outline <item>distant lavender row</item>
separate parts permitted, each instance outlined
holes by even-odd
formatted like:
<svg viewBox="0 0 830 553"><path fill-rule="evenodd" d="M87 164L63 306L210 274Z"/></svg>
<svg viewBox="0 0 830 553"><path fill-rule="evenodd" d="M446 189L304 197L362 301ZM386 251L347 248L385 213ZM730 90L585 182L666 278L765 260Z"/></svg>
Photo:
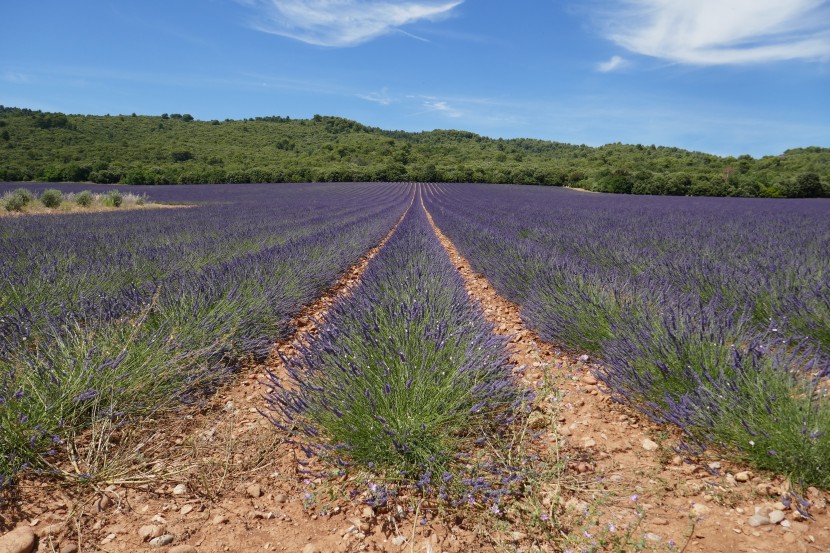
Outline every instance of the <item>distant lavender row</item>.
<svg viewBox="0 0 830 553"><path fill-rule="evenodd" d="M288 379L272 374L269 400L274 410L272 418L277 425L300 426L309 438L309 452L365 465L398 481L411 483L449 497L449 490L463 485L458 454L469 452L475 439L487 440L513 416L525 397L512 380L507 360L505 340L493 334L492 325L483 318L480 308L468 298L461 278L428 223L422 206L417 201L394 235L369 266L354 294L335 303L320 331L308 344L297 344L299 354L287 360ZM515 480L509 480L497 490L481 483L465 487L469 500L496 501Z"/></svg>
<svg viewBox="0 0 830 553"><path fill-rule="evenodd" d="M675 423L687 433L690 447L717 445L764 467L793 475L797 479L820 484L830 483L830 401L825 390L830 337L830 202L819 200L775 202L764 200L630 197L531 187L460 185L428 185L427 204L436 221L477 269L485 274L502 294L522 305L524 319L547 340L562 346L590 352L604 359L607 367L599 375L618 400L635 405L657 421Z"/></svg>
<svg viewBox="0 0 830 553"><path fill-rule="evenodd" d="M290 317L319 294L389 231L411 200L412 188L405 185L352 184L348 185L276 185L143 188L152 199L200 204L189 208L88 214L31 216L0 220L0 256L9 261L0 268L0 458L0 485L23 466L39 466L44 455L57 448L66 436L99 417L121 418L158 411L195 398L226 378L230 367L242 356L266 354L271 343L288 335Z"/></svg>

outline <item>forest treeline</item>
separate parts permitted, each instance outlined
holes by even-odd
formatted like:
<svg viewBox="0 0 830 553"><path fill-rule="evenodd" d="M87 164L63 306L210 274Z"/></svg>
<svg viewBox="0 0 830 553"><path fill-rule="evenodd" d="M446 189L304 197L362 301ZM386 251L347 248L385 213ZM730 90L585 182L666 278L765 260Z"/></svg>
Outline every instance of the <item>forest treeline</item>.
<svg viewBox="0 0 830 553"><path fill-rule="evenodd" d="M664 146L611 144L595 147L531 139L492 139L469 132L452 130L421 132L386 131L343 118L317 115L308 120L277 116L235 120L200 121L189 114L135 115L71 115L0 106L0 181L51 181L137 184L359 181L489 182L576 187L593 191L641 194L767 197L807 197L830 196L830 148L810 147L787 150L782 154L756 159L748 155L725 157Z"/></svg>

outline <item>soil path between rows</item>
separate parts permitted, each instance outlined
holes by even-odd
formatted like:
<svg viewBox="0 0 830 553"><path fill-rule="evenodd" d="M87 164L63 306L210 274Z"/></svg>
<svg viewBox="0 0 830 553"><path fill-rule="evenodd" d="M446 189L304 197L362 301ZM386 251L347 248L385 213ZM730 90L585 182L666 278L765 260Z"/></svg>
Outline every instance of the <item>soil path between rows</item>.
<svg viewBox="0 0 830 553"><path fill-rule="evenodd" d="M304 454L260 414L266 389L262 381L267 370L280 374L284 369L279 355L291 356L294 343L306 341L337 297L351 293L368 265L401 222L330 290L296 317L296 335L278 344L266 364L246 367L235 382L218 391L207 404L176 419L159 421L152 431L118 436L111 447L134 453L109 486L73 486L40 481L23 482L17 509L3 515L4 526L27 525L40 536L38 551L87 552L169 551L173 553L217 553L229 551L283 551L308 553L370 551L464 552L469 551L577 551L594 543L658 551L715 552L830 552L830 515L817 508L815 521L797 520L786 510L788 525L749 526L747 520L758 509L772 508L783 482L754 474L744 483L734 477L745 470L714 458L689 465L671 451L677 436L642 419L636 412L611 402L589 373L597 366L588 358L568 353L542 341L523 325L518 306L500 297L482 275L476 273L427 214L431 225L464 279L469 295L478 302L498 333L510 336L515 375L523 384L542 393L529 423L537 433L533 444L558 477L542 483L533 502L542 505L565 533L549 541L525 527L506 527L495 517L430 516L426 524L415 524L415 515L406 511L378 512L342 494L354 484L339 478L313 478L304 471ZM413 192L413 202L423 202L421 184ZM126 484L119 474L138 480Z"/></svg>

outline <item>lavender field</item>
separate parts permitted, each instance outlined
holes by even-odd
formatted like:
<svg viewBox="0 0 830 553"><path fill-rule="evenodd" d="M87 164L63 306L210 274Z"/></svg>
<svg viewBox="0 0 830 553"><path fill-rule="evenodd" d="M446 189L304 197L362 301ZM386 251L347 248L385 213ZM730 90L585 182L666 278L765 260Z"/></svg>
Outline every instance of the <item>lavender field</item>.
<svg viewBox="0 0 830 553"><path fill-rule="evenodd" d="M285 359L289 379L272 373L268 398L274 424L303 431L306 452L339 463L357 462L445 496L456 482L467 481L463 493L496 503L522 476L494 468L475 478L463 468L471 444L490 440L523 413L530 396L510 377L507 343L494 335L430 227L426 213L501 295L521 305L523 318L545 341L603 361L597 376L614 398L684 431L684 451L692 456L709 447L807 485L830 486L830 400L827 393L830 349L830 201L634 197L592 194L555 188L492 185L373 183L173 186L141 188L155 202L184 204L180 209L16 217L0 220L0 486L24 469L47 470L74 437L99 419L127 423L197 401L230 379L242 359L263 359L274 343L292 335L290 321L403 219L350 296L335 303L317 337L298 344L296 356ZM66 192L93 186L62 185ZM494 475L504 488L484 482ZM0 185L1 194L17 185Z"/></svg>
<svg viewBox="0 0 830 553"><path fill-rule="evenodd" d="M0 485L25 467L44 468L47 458L65 447L67 439L99 418L121 419L149 415L197 399L227 379L238 361L246 357L263 358L275 341L290 334L290 318L335 282L338 276L387 234L412 200L413 187L405 185L354 185L318 185L166 187L151 191L152 200L195 205L189 208L74 215L34 216L0 220L0 356Z"/></svg>
<svg viewBox="0 0 830 553"><path fill-rule="evenodd" d="M637 407L657 422L676 424L686 435L685 449L693 454L708 446L722 449L760 466L793 476L796 481L827 486L830 482L830 403L827 390L830 347L830 201L775 201L702 198L634 198L557 189L461 184L426 186L427 206L436 222L477 269L486 275L502 295L520 304L525 321L547 341L601 358L606 368L597 374L616 400Z"/></svg>

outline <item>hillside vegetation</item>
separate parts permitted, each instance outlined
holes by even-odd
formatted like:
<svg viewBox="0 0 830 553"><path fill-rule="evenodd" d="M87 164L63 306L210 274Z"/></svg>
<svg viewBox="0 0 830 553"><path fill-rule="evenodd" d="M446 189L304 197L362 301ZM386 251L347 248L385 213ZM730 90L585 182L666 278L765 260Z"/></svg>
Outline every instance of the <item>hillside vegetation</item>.
<svg viewBox="0 0 830 553"><path fill-rule="evenodd" d="M811 147L788 150L781 155L755 159L750 156L723 157L671 147L613 144L597 147L528 139L492 139L469 132L452 130L420 132L387 131L337 117L315 115L309 120L275 116L240 120L200 121L187 114L101 116L52 113L0 106L0 181L52 181L139 184L344 181L402 181L511 183L577 187L594 191L641 194L786 197L830 196L830 148Z"/></svg>

